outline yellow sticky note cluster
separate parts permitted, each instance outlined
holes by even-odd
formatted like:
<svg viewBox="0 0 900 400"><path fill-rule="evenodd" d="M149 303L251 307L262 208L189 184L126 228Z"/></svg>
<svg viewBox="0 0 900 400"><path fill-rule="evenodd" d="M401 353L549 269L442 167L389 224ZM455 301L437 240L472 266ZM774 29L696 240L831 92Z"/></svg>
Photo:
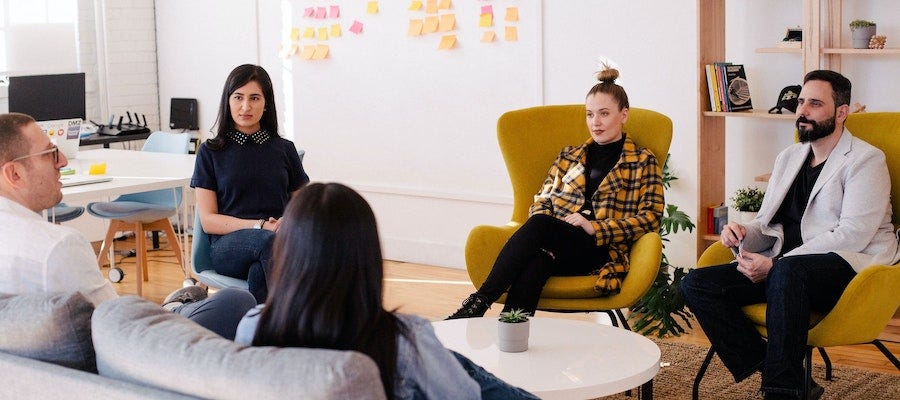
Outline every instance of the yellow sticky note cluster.
<svg viewBox="0 0 900 400"><path fill-rule="evenodd" d="M323 60L330 57L330 47L325 42L342 36L341 23L329 21L323 25L326 19L336 20L341 18L341 11L339 5L324 6L306 7L302 14L302 19L314 21L319 26L293 27L289 30L286 41L281 46L280 55L286 59L297 54L303 60ZM359 23L358 32L354 30L359 21L354 21L354 25L350 27L351 32L358 33L362 30ZM374 7L374 11L377 12L377 1L370 1L367 7Z"/></svg>
<svg viewBox="0 0 900 400"><path fill-rule="evenodd" d="M421 18L413 18L409 20L409 25L407 33L408 36L422 36L438 32L447 33L457 29L456 22L456 14L451 12L446 12L446 10L451 10L453 5L451 0L425 0L424 7L424 16ZM438 50L445 50L455 48L457 40L456 35L444 34L438 46ZM413 12L421 12L423 7L423 2L420 0L412 0L407 10Z"/></svg>
<svg viewBox="0 0 900 400"><path fill-rule="evenodd" d="M504 20L508 23L515 23L519 21L519 16L518 7L512 6L506 8L506 12ZM505 28L504 39L507 41L518 41L517 27L513 25L507 25Z"/></svg>

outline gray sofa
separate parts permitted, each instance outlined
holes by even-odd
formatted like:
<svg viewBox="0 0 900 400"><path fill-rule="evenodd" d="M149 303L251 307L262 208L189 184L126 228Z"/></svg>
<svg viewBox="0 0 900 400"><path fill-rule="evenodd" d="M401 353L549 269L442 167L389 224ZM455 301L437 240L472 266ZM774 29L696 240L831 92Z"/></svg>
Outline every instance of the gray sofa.
<svg viewBox="0 0 900 400"><path fill-rule="evenodd" d="M249 347L238 345L156 305L138 297L124 297L103 303L95 310L79 293L46 295L0 295L0 380L0 398L59 399L195 399L199 398L244 400L258 398L353 399L385 399L377 366L366 356L356 352L295 348Z"/></svg>

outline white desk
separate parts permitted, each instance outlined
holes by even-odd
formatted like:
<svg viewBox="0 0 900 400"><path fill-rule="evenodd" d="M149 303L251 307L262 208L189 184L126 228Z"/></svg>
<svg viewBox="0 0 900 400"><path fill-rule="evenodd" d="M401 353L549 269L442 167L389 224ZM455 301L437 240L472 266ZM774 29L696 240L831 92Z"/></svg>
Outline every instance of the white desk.
<svg viewBox="0 0 900 400"><path fill-rule="evenodd" d="M99 200L103 198L151 190L168 189L188 186L193 172L195 159L195 155L144 152L128 150L110 149L79 150L76 159L69 160L68 168L74 168L77 174L87 174L90 164L107 163L106 176L112 177L112 181L63 188L63 201L73 202L78 201Z"/></svg>
<svg viewBox="0 0 900 400"><path fill-rule="evenodd" d="M587 399L610 395L643 386L642 398L652 398L652 380L659 369L660 351L657 345L643 336L623 329L590 322L547 318L531 318L529 349L521 353L501 353L497 347L497 317L486 317L433 322L436 335L447 348L459 352L510 384L523 388L544 399Z"/></svg>

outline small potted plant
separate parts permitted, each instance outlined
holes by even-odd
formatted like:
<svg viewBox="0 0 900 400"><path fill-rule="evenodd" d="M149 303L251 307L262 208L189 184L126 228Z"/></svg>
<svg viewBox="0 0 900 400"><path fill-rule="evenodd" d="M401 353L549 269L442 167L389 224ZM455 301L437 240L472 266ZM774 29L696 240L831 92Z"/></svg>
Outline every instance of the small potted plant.
<svg viewBox="0 0 900 400"><path fill-rule="evenodd" d="M764 196L764 192L756 187L749 186L747 187L738 189L731 198L734 208L739 212L740 218L739 222L746 223L752 220L756 215L760 209Z"/></svg>
<svg viewBox="0 0 900 400"><path fill-rule="evenodd" d="M876 34L876 24L871 21L860 19L855 19L850 24L852 43L853 48L860 49L865 49L869 48L870 38Z"/></svg>
<svg viewBox="0 0 900 400"><path fill-rule="evenodd" d="M529 326L529 320L530 314L519 309L509 311L500 313L498 327L498 347L500 351L507 352L522 352L528 350Z"/></svg>

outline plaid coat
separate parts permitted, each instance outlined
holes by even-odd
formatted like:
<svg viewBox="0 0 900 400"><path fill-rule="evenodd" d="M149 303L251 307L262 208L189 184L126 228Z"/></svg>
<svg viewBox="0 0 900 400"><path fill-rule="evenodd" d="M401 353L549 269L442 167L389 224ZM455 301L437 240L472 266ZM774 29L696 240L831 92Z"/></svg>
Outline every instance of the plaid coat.
<svg viewBox="0 0 900 400"><path fill-rule="evenodd" d="M621 157L590 198L596 220L590 221L596 231L595 236L597 246L608 245L611 262L599 266L595 272L599 276L593 288L603 296L618 293L621 288L621 282L629 270L628 254L632 243L645 233L658 231L665 205L661 170L654 155L648 150L638 146L626 135ZM550 169L541 189L530 209L530 215L545 214L561 219L572 213L578 213L585 201L585 165L587 154L587 146L594 139L590 139L582 145L564 148Z"/></svg>

